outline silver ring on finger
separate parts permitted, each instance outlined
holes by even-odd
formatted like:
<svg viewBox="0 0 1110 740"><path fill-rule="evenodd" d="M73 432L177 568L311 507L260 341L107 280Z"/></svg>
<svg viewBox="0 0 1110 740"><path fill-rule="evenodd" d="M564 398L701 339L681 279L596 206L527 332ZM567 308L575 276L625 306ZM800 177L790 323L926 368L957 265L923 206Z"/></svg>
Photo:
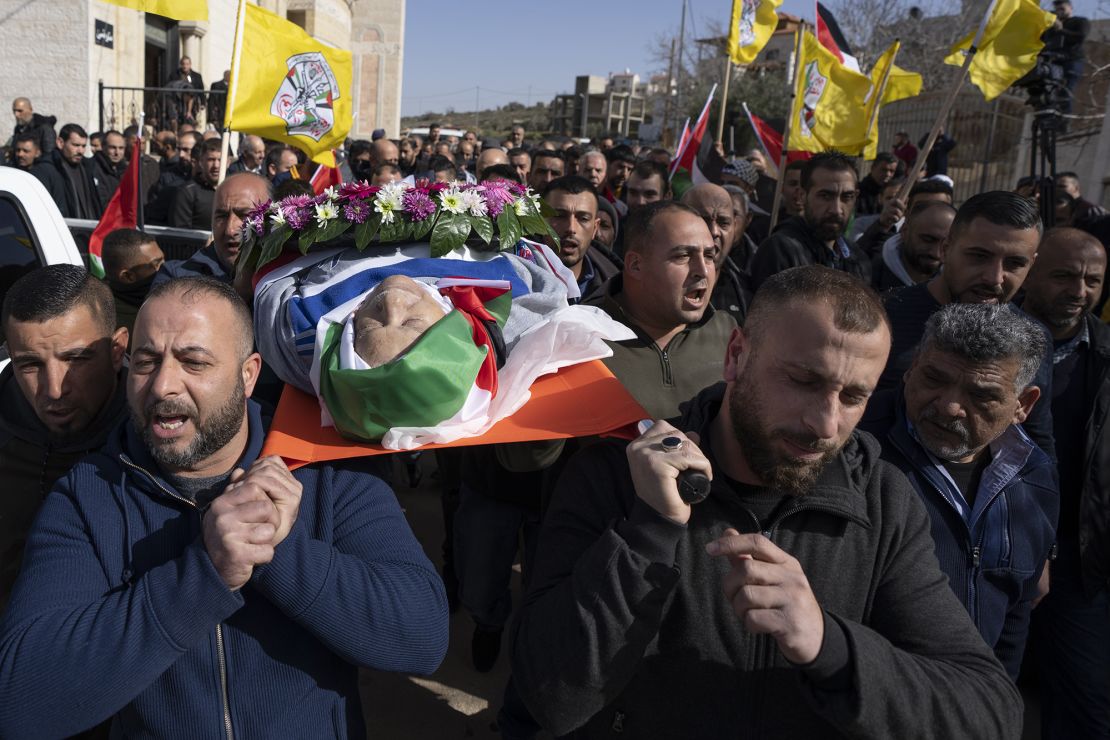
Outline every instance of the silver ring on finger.
<svg viewBox="0 0 1110 740"><path fill-rule="evenodd" d="M664 452L673 452L681 450L684 444L684 440L677 436L672 435L663 438L660 442L660 444Z"/></svg>

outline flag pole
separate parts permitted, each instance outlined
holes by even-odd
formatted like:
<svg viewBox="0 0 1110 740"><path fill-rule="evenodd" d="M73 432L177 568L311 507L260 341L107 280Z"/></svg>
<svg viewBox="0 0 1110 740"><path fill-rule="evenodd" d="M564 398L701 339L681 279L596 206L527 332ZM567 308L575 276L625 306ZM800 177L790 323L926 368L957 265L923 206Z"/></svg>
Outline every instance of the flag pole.
<svg viewBox="0 0 1110 740"><path fill-rule="evenodd" d="M788 112L784 126L782 148L778 165L779 178L777 178L768 233L772 233L777 225L782 196L793 116L794 102L796 95L796 80L798 64L800 58L803 29L801 23L795 31L795 43L789 83L790 93Z"/></svg>
<svg viewBox="0 0 1110 740"><path fill-rule="evenodd" d="M728 96L730 84L732 64L732 60L730 55L726 52L725 61L725 69L723 85L723 92L721 101L716 140L723 145L723 137L726 114Z"/></svg>
<svg viewBox="0 0 1110 740"><path fill-rule="evenodd" d="M867 129L868 133L876 129L879 113L891 73L892 72L897 54L900 49L900 40L896 38L895 43L896 45L895 50L882 76L876 94L875 103ZM865 151L867 147L865 144Z"/></svg>
<svg viewBox="0 0 1110 740"><path fill-rule="evenodd" d="M924 145L919 151L914 163L895 197L904 202L923 169L928 154L938 138L940 129L946 120L968 75L969 70L996 4L996 0L991 0L966 55L963 65L957 78L954 82L937 116Z"/></svg>
<svg viewBox="0 0 1110 740"><path fill-rule="evenodd" d="M145 215L142 180L143 137L145 122L145 111L140 111L139 118L138 143L137 182L136 205L136 229L141 232L145 232Z"/></svg>
<svg viewBox="0 0 1110 740"><path fill-rule="evenodd" d="M232 61L232 78L225 103L224 124L221 139L221 154L218 180L217 184L222 183L225 178L228 165L231 126L238 86L243 35L245 22L246 0L239 0L236 22Z"/></svg>

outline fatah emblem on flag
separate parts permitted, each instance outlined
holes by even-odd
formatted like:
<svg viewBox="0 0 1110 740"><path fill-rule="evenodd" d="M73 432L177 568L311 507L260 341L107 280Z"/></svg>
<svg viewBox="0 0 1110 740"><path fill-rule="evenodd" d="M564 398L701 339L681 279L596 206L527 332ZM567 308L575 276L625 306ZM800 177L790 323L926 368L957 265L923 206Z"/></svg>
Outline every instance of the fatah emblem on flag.
<svg viewBox="0 0 1110 740"><path fill-rule="evenodd" d="M809 63L805 68L805 77L806 83L802 109L799 124L802 135L808 137L812 136L812 129L815 122L816 107L825 90L828 83L828 77L822 75L816 60Z"/></svg>
<svg viewBox="0 0 1110 740"><path fill-rule="evenodd" d="M738 24L739 38L739 45L742 47L748 46L756 41L756 35L754 31L754 27L756 22L756 15L757 5L756 0L743 0L740 19Z"/></svg>
<svg viewBox="0 0 1110 740"><path fill-rule="evenodd" d="M285 121L287 134L291 136L298 135L306 136L318 141L334 127L334 101L340 97L339 87L334 74L323 54L315 51L293 55L287 59L288 71L271 104L271 113Z"/></svg>

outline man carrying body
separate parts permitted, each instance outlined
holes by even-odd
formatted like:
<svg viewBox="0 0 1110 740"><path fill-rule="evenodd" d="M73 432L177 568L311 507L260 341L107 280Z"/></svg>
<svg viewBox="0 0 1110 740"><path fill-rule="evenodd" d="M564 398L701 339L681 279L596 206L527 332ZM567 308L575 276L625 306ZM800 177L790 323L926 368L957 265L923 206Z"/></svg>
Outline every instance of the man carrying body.
<svg viewBox="0 0 1110 740"><path fill-rule="evenodd" d="M604 283L620 272L620 267L607 249L604 253L593 243L597 235L599 198L596 192L586 179L576 176L567 176L551 181L542 196L555 213L546 219L558 236L557 245L549 238L545 240L575 277L581 294L580 300L585 301L601 289Z"/></svg>
<svg viewBox="0 0 1110 740"><path fill-rule="evenodd" d="M226 178L216 190L212 208L210 226L213 233L213 243L197 251L188 260L167 262L154 278L155 285L180 277L193 275L208 276L230 284L234 275L234 267L239 251L242 225L250 210L258 203L268 200L270 195L270 185L264 178L248 173L241 173Z"/></svg>
<svg viewBox="0 0 1110 740"><path fill-rule="evenodd" d="M1102 244L1092 236L1076 229L1058 228L1045 233L1036 261L1024 284L1023 310L1049 327L1053 341L1052 398L1040 402L1051 402L1053 426L1059 459L1060 513L1057 532L1058 556L1050 564L1051 577L1049 594L1033 613L1030 639L1040 684L1042 737L1051 740L1110 736L1110 594L1110 528L1105 513L1110 510L1110 446L1105 438L1110 425L1110 329L1091 314L1104 287L1107 258Z"/></svg>
<svg viewBox="0 0 1110 740"><path fill-rule="evenodd" d="M804 214L785 223L761 244L751 264L752 284L755 289L773 274L792 267L810 264L818 264L847 272L866 282L870 281L871 263L862 252L845 234L857 194L856 172L851 160L837 151L817 155L807 161L802 171L802 186L805 191Z"/></svg>
<svg viewBox="0 0 1110 740"><path fill-rule="evenodd" d="M57 265L36 269L16 282L5 295L1 327L12 361L0 374L0 476L6 489L0 500L0 615L4 610L22 562L25 539L39 506L58 478L65 475L80 458L104 445L109 431L126 417L123 359L128 339L127 330L117 327L111 294L105 285L79 266Z"/></svg>
<svg viewBox="0 0 1110 740"><path fill-rule="evenodd" d="M1038 324L998 304L949 304L930 317L913 363L900 388L874 396L861 427L883 443L882 458L904 472L929 512L937 557L950 585L1013 680L1018 678L1041 572L1054 547L1059 498L1052 461L1020 429L1041 392L1030 383L1043 358L1046 341Z"/></svg>
<svg viewBox="0 0 1110 740"><path fill-rule="evenodd" d="M0 735L68 735L113 716L114 735L142 732L159 737L241 736L246 737L311 736L327 725L330 735L366 737L358 690L358 667L428 674L438 666L447 644L447 610L442 584L410 531L392 491L376 477L329 466L305 467L291 474L278 457L259 457L265 431L258 405L248 400L258 375L260 358L252 352L251 315L230 287L206 278L189 278L153 290L138 316L126 392L132 420L114 431L104 452L83 461L54 487L28 539L28 557L0 631L0 660L6 679L0 687Z"/></svg>
<svg viewBox="0 0 1110 740"><path fill-rule="evenodd" d="M757 735L792 737L909 735L923 727L940 736L1012 737L1020 731L1022 701L935 566L925 511L901 474L879 460L875 440L853 432L885 361L890 337L882 307L866 286L832 269L807 267L775 275L757 294L744 329L735 331L726 351L724 380L694 397L675 426L660 422L632 444L606 443L586 450L566 467L545 519L532 581L514 636L513 677L522 697L542 726L556 736L607 737L618 731L630 737L675 738ZM710 497L693 507L681 499L675 479L688 468L712 477Z"/></svg>

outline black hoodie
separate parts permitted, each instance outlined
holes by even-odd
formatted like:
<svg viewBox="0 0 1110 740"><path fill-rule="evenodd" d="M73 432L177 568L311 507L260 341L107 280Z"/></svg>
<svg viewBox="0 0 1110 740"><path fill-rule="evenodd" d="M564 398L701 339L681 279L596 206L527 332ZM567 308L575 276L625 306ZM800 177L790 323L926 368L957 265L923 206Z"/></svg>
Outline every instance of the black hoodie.
<svg viewBox="0 0 1110 740"><path fill-rule="evenodd" d="M79 459L103 446L113 428L127 416L126 389L126 371L121 369L116 382L116 391L86 431L68 440L53 440L18 386L10 363L0 374L0 463L0 608L0 614L4 611L13 584L20 568L25 538L40 505L57 479L66 474Z"/></svg>
<svg viewBox="0 0 1110 740"><path fill-rule="evenodd" d="M514 627L513 681L534 717L555 736L652 738L757 737L942 737L1011 738L1021 734L1021 697L949 588L934 556L927 515L902 473L879 459L879 445L871 436L856 432L806 495L782 502L763 527L720 472L715 476L709 498L695 506L687 526L661 516L636 496L622 443L607 442L582 450L563 472L541 531L530 589ZM800 562L825 617L825 638L815 662L801 668L788 663L771 637L747 632L722 594L722 578L729 572L729 561L707 557L703 547L730 526L744 532L760 531ZM724 384L705 389L686 406L677 427L699 432L705 442L724 395Z"/></svg>

